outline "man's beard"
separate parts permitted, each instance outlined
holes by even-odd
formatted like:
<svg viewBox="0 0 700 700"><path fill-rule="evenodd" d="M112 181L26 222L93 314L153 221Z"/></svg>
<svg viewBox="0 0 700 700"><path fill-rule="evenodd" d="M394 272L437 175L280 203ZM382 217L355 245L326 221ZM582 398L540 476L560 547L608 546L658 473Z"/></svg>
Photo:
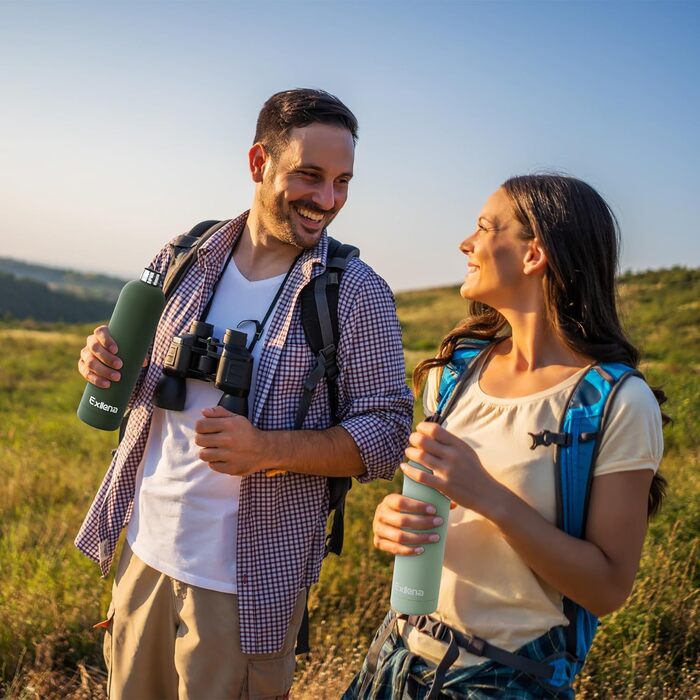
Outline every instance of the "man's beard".
<svg viewBox="0 0 700 700"><path fill-rule="evenodd" d="M273 187L265 183L261 189L261 220L267 232L279 240L286 243L302 249L309 249L314 247L318 241L308 241L308 234L304 235L297 230L292 219L292 203L286 204L283 194L275 194ZM326 217L331 213L331 220L335 217L336 211L326 211L321 209L313 203L307 200L297 200L293 204L321 214Z"/></svg>

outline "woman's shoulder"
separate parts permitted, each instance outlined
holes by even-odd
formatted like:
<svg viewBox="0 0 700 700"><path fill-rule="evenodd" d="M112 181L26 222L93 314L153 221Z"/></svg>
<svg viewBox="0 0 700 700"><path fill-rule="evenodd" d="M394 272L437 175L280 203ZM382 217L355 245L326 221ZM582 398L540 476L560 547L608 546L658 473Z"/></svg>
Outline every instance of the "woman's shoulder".
<svg viewBox="0 0 700 700"><path fill-rule="evenodd" d="M656 397L644 379L636 376L631 376L625 380L612 399L612 403L609 408L596 467L596 475L618 471L640 468L657 469L663 453L663 440L661 411Z"/></svg>
<svg viewBox="0 0 700 700"><path fill-rule="evenodd" d="M641 415L650 414L660 419L660 410L658 402L652 390L644 379L638 376L633 375L624 380L613 399L613 404L611 408L611 419L614 414L630 412L634 414Z"/></svg>

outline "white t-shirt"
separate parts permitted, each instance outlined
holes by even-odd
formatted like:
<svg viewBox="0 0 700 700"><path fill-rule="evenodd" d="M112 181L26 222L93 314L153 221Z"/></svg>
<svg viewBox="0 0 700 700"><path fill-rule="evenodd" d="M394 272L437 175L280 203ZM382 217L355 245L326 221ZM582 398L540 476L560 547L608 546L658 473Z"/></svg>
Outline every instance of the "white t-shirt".
<svg viewBox="0 0 700 700"><path fill-rule="evenodd" d="M432 616L460 630L483 638L497 646L513 651L557 625L569 623L562 611L562 595L534 573L489 520L471 510L459 506L450 512L438 608ZM473 448L485 469L552 523L556 523L556 505L553 446L530 449L531 441L528 433L546 429L555 432L572 389L585 369L550 389L520 398L498 398L487 395L480 388L478 378L484 363L482 359L454 408L442 425ZM594 469L594 476L621 471L658 468L663 450L660 412L657 401L644 381L633 376L625 381L614 400ZM401 627L410 650L435 663L444 655L446 646L424 634ZM437 392L437 373L432 371L426 388L425 401L426 415L434 412ZM465 666L483 663L484 659L461 651L456 665Z"/></svg>
<svg viewBox="0 0 700 700"><path fill-rule="evenodd" d="M137 473L133 513L127 529L127 541L136 555L152 568L185 583L220 592L236 593L236 549L240 478L216 472L198 458L200 447L195 444L194 424L202 418L202 409L216 406L223 393L210 382L186 378L186 408L180 412L155 408L145 451ZM220 280L206 321L215 327L214 336L222 340L226 328L235 329L243 320L254 319L261 322L285 276L250 282L238 270L232 257ZM249 412L253 407L256 371L265 338L263 333L252 352L254 360L252 385L249 397ZM254 324L244 324L239 330L247 333L249 344L255 329Z"/></svg>

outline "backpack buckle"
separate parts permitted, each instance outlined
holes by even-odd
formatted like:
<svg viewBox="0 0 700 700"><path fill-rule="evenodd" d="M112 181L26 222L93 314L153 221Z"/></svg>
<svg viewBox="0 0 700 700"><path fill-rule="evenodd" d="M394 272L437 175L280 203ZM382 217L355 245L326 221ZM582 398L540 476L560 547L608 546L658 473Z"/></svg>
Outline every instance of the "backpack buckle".
<svg viewBox="0 0 700 700"><path fill-rule="evenodd" d="M539 446L549 446L553 444L562 447L569 447L571 444L571 433L558 433L547 430L544 430L538 433L527 433L532 438L532 442L530 446L530 450L534 450Z"/></svg>
<svg viewBox="0 0 700 700"><path fill-rule="evenodd" d="M485 644L485 640L478 637L470 636L472 637L468 637L466 647L467 651L475 655L480 656L484 656Z"/></svg>
<svg viewBox="0 0 700 700"><path fill-rule="evenodd" d="M331 381L335 381L339 374L338 367L336 361L336 348L334 344L330 344L319 351L318 356L322 361L325 368L326 375Z"/></svg>

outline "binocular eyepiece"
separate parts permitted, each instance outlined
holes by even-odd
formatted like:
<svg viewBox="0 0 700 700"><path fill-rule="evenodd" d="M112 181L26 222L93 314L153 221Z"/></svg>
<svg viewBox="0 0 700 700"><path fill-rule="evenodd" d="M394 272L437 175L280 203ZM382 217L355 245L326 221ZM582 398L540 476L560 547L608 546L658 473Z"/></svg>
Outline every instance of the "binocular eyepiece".
<svg viewBox="0 0 700 700"><path fill-rule="evenodd" d="M186 377L214 383L216 387L224 392L218 404L231 412L243 416L248 416L248 398L252 377L253 359L246 345L247 337L245 333L227 328L222 342L213 337L214 325L201 321L192 321L188 333L173 338L164 362L163 375L156 388L154 396L154 405L164 409L178 411L184 410L186 395Z"/></svg>

